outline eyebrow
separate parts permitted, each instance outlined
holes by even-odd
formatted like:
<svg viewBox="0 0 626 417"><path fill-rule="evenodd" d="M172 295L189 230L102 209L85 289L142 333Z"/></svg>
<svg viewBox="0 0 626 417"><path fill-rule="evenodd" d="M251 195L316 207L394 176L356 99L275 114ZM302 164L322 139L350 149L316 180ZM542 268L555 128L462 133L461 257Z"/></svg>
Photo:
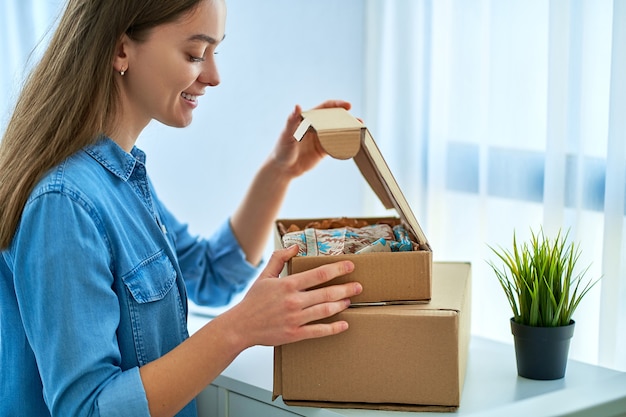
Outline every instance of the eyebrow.
<svg viewBox="0 0 626 417"><path fill-rule="evenodd" d="M196 34L187 39L190 41L200 41L205 42L211 44L217 44L218 42L216 39L210 36L203 34ZM219 42L223 41L226 36L225 34Z"/></svg>

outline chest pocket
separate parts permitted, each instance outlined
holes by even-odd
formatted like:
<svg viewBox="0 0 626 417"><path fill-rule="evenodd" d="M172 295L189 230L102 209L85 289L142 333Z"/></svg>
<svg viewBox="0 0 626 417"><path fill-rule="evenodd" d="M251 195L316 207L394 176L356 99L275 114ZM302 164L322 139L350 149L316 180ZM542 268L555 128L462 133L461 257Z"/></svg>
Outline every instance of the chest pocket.
<svg viewBox="0 0 626 417"><path fill-rule="evenodd" d="M130 330L132 334L132 347L139 365L143 365L163 355L176 346L186 337L186 321L183 300L176 284L177 277L176 270L167 256L163 251L159 251L142 262L130 272L123 276L122 280L127 291L126 313Z"/></svg>
<svg viewBox="0 0 626 417"><path fill-rule="evenodd" d="M142 304L160 300L167 294L174 284L176 277L176 272L168 257L160 250L159 252L141 263L138 267L122 278L129 291L136 302Z"/></svg>

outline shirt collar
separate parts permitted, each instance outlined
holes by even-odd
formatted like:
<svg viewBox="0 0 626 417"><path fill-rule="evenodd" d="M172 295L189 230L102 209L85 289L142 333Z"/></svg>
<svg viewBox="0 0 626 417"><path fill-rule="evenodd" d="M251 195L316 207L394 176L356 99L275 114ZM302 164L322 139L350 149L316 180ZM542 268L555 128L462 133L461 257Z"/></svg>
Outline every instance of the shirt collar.
<svg viewBox="0 0 626 417"><path fill-rule="evenodd" d="M95 159L105 168L124 181L128 181L133 171L138 164L145 165L146 156L144 152L135 146L133 148L129 154L125 151L115 142L107 136L101 135L96 143L85 148L85 152Z"/></svg>

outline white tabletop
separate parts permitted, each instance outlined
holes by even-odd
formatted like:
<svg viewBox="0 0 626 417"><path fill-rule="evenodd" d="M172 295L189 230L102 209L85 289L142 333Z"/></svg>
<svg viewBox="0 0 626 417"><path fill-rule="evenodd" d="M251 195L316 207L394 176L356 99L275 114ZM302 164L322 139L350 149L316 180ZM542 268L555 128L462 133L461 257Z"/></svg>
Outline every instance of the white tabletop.
<svg viewBox="0 0 626 417"><path fill-rule="evenodd" d="M531 416L535 417L548 416L626 416L626 373L574 361L568 362L565 378L553 381L538 381L522 378L517 375L513 346L478 337L471 338L467 373L459 409L452 414L465 416L498 417ZM254 347L245 351L215 380L213 384L269 404L287 409L304 416L326 417L357 416L387 417L404 415L409 416L428 415L432 417L434 413L419 413L341 409L322 409L306 407L286 407L279 397L275 402L271 401L273 382L273 347ZM191 313L189 323L190 334L200 328L209 318Z"/></svg>

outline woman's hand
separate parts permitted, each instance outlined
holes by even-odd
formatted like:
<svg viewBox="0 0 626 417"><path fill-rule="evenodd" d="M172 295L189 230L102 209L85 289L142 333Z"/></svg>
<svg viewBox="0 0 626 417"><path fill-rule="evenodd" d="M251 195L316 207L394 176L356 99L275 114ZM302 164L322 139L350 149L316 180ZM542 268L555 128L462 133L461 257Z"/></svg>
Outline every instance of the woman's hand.
<svg viewBox="0 0 626 417"><path fill-rule="evenodd" d="M256 175L243 201L231 218L231 224L234 233L249 262L256 265L261 259L265 248L267 238L270 234L291 180L314 167L325 155L316 135L311 133L299 143L292 137L301 121L301 108L296 106L293 113L289 116L285 127L272 153ZM337 100L331 100L323 103L315 108L324 108L341 107L348 110L351 106L348 102Z"/></svg>
<svg viewBox="0 0 626 417"><path fill-rule="evenodd" d="M347 308L349 304L349 298L360 293L362 289L359 283L350 283L311 290L309 289L353 270L355 265L348 261L338 262L282 278L277 278L285 262L297 254L297 245L287 249L276 251L262 274L253 285L242 301L231 309L210 321L186 340L163 356L141 367L140 374L152 412L161 406L164 415L171 415L185 405L220 374L243 350L254 345L276 346L300 340L337 334L347 329L348 325L344 320L325 324L311 322L331 316Z"/></svg>
<svg viewBox="0 0 626 417"><path fill-rule="evenodd" d="M350 304L349 298L361 293L362 289L361 285L355 282L314 289L309 289L334 278L352 272L354 268L353 262L345 261L328 264L311 270L281 278L277 278L283 268L285 262L297 254L297 245L292 247L274 252L265 269L240 303L222 315L223 319L228 317L240 340L241 349L256 345L276 346L305 339L333 335L346 330L349 325L344 321L337 321L329 323L310 323L334 315L346 309Z"/></svg>
<svg viewBox="0 0 626 417"><path fill-rule="evenodd" d="M293 135L301 121L302 108L297 104L292 112L289 116L285 127L271 155L273 162L291 179L296 177L313 168L326 154L322 148L316 135L310 132L299 143L294 139ZM315 109L340 107L348 110L352 107L350 103L342 100L329 100L315 107Z"/></svg>

